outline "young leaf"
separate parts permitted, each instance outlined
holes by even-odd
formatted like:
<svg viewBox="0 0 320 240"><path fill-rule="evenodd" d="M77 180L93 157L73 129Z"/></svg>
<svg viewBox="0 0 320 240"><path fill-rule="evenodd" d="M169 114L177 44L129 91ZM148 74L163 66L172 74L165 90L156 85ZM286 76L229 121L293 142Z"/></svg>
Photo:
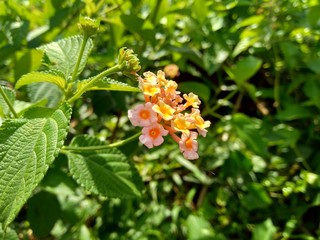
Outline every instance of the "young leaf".
<svg viewBox="0 0 320 240"><path fill-rule="evenodd" d="M116 80L109 78L105 78L98 81L93 85L86 89L88 90L85 91L100 90L119 91L125 91L136 92L140 92L140 89L136 87L131 86L125 83L116 81ZM83 88L84 87L90 83L90 79L82 81L79 84L79 89Z"/></svg>
<svg viewBox="0 0 320 240"><path fill-rule="evenodd" d="M52 69L58 70L63 73L66 79L71 76L76 65L83 38L82 36L72 36L74 37L65 38L56 42L53 42L46 45L40 47L39 49L44 50L46 55L49 60L49 64L51 64ZM89 55L93 47L92 39L89 39L86 44L77 74L80 74L84 68L87 61Z"/></svg>
<svg viewBox="0 0 320 240"><path fill-rule="evenodd" d="M141 180L135 168L118 149L113 148L102 150L79 153L73 152L68 153L70 171L76 181L86 189L86 190L96 194L109 197L130 198L140 197L141 195L140 191L141 187ZM85 136L77 136L72 142L70 146L92 146L105 145L105 143L93 137Z"/></svg>
<svg viewBox="0 0 320 240"><path fill-rule="evenodd" d="M27 112L24 119L5 120L0 128L0 198L0 219L5 229L11 221L12 221L25 203L41 180L63 144L66 136L71 114L71 109L69 105L65 104L56 110L45 108L35 108Z"/></svg>
<svg viewBox="0 0 320 240"><path fill-rule="evenodd" d="M66 81L63 77L51 74L52 73L42 72L32 72L22 76L17 82L15 87L17 89L25 85L32 84L30 83L46 82L51 83L56 85L63 90L65 90L64 89L66 85Z"/></svg>
<svg viewBox="0 0 320 240"><path fill-rule="evenodd" d="M0 95L0 116L4 116L8 114L10 110L9 107L7 103L1 94ZM11 104L12 105L14 104L15 98L15 93L12 89L2 86L0 86L0 87L3 91L7 98Z"/></svg>

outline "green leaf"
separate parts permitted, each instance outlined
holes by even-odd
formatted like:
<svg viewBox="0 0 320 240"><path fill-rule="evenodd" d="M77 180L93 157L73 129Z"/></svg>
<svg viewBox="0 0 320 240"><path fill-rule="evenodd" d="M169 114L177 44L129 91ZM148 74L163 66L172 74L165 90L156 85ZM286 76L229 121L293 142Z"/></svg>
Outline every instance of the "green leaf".
<svg viewBox="0 0 320 240"><path fill-rule="evenodd" d="M177 162L178 162L183 166L192 172L195 177L203 184L206 185L210 185L212 182L212 180L203 172L195 165L189 161L180 156L177 156L176 158Z"/></svg>
<svg viewBox="0 0 320 240"><path fill-rule="evenodd" d="M51 83L56 85L63 90L65 90L64 89L66 85L66 81L63 77L49 73L45 72L32 72L22 76L17 82L15 87L17 89L23 86L33 83L46 82Z"/></svg>
<svg viewBox="0 0 320 240"><path fill-rule="evenodd" d="M57 220L58 220L60 216L61 208L59 202L57 198L54 194L48 192L42 191L33 196L28 202L27 215L27 219L30 223L30 227L32 228L34 234L39 238L44 238L49 234Z"/></svg>
<svg viewBox="0 0 320 240"><path fill-rule="evenodd" d="M59 71L64 74L65 78L68 79L68 77L72 75L76 64L83 39L83 36L72 36L74 37L65 38L58 41L50 43L39 48L44 51L49 61L51 68ZM82 59L81 60L77 74L80 74L84 68L87 61L89 55L93 47L92 39L89 39L85 47Z"/></svg>
<svg viewBox="0 0 320 240"><path fill-rule="evenodd" d="M320 81L316 78L307 78L305 84L303 88L305 95L309 97L310 98L310 102L319 108L320 108Z"/></svg>
<svg viewBox="0 0 320 240"><path fill-rule="evenodd" d="M190 214L187 219L186 222L187 232L188 238L186 239L193 240L205 240L214 239L215 235L214 229L212 228L211 224L207 220L202 217Z"/></svg>
<svg viewBox="0 0 320 240"><path fill-rule="evenodd" d="M135 15L136 14L128 15L122 14L120 17L122 22L124 26L131 31L139 33L141 33L143 24L144 24L144 20L141 18Z"/></svg>
<svg viewBox="0 0 320 240"><path fill-rule="evenodd" d="M211 75L220 68L221 64L227 59L230 53L230 51L227 45L224 40L219 36L215 36L215 42L212 47L209 48L204 52L203 57L203 65L209 75Z"/></svg>
<svg viewBox="0 0 320 240"><path fill-rule="evenodd" d="M318 58L314 58L316 59L311 59L306 62L308 63L306 63L308 68L317 74L320 74L320 59Z"/></svg>
<svg viewBox="0 0 320 240"><path fill-rule="evenodd" d="M202 83L190 81L191 82L183 82L179 84L179 90L186 93L193 92L193 93L198 95L200 98L206 102L210 99L210 88L206 85Z"/></svg>
<svg viewBox="0 0 320 240"><path fill-rule="evenodd" d="M241 85L246 81L256 74L256 73L260 68L262 64L262 60L253 56L249 56L242 59L234 66L230 68L225 67L225 69L230 78L235 81L238 85Z"/></svg>
<svg viewBox="0 0 320 240"><path fill-rule="evenodd" d="M247 184L248 192L242 199L242 203L249 211L257 209L265 208L269 206L272 202L271 198L268 195L261 184L257 183L252 183L248 185Z"/></svg>
<svg viewBox="0 0 320 240"><path fill-rule="evenodd" d="M71 109L69 105L64 104L59 109L55 110L44 108L35 108L29 111L25 115L24 119L5 120L0 128L0 193L0 221L5 228L15 217L32 193L32 192L42 179L50 165L58 153L64 142L69 124L71 113Z"/></svg>
<svg viewBox="0 0 320 240"><path fill-rule="evenodd" d="M309 22L312 27L319 27L320 25L320 18L319 13L320 9L320 5L315 5L317 6L310 7L309 11L307 15L308 22Z"/></svg>
<svg viewBox="0 0 320 240"><path fill-rule="evenodd" d="M9 114L10 110L10 107L9 109L8 105L2 95L0 93L0 118L1 116L3 117ZM7 98L11 104L12 105L14 104L15 98L16 98L15 93L12 89L2 86L0 86L0 87L3 91Z"/></svg>
<svg viewBox="0 0 320 240"><path fill-rule="evenodd" d="M25 51L23 51L23 52L18 58L14 66L14 79L16 80L18 79L25 74L30 73L28 72L36 71L41 65L41 61L43 57L43 52L37 49L29 49Z"/></svg>
<svg viewBox="0 0 320 240"><path fill-rule="evenodd" d="M245 32L250 32L249 36L241 38L241 39L237 44L234 49L231 56L234 58L238 56L241 53L245 51L250 47L252 46L259 41L260 41L260 35L261 33L255 30L250 30L252 29L244 31ZM244 35L246 35L245 33Z"/></svg>
<svg viewBox="0 0 320 240"><path fill-rule="evenodd" d="M139 88L131 86L125 83L116 81L116 80L109 78L105 78L98 81L93 85L86 89L88 90L85 91L100 90L119 91L139 92L141 91ZM81 89L88 85L89 84L91 79L87 79L80 82L79 83L79 89Z"/></svg>
<svg viewBox="0 0 320 240"><path fill-rule="evenodd" d="M261 21L263 21L265 17L264 15L254 15L244 19L232 27L232 31L236 31L240 28L252 25L256 25L261 23Z"/></svg>
<svg viewBox="0 0 320 240"><path fill-rule="evenodd" d="M192 9L196 19L201 23L204 23L207 17L207 11L206 0L196 0L198 1L194 1L194 3Z"/></svg>
<svg viewBox="0 0 320 240"><path fill-rule="evenodd" d="M251 118L243 114L239 113L238 114L234 114L232 118L232 125L233 125L236 132L239 137L246 145L249 149L253 151L258 155L262 156L266 156L268 153L267 149L268 147L266 140L261 136L261 121L257 119Z"/></svg>
<svg viewBox="0 0 320 240"><path fill-rule="evenodd" d="M278 44L282 53L284 57L286 65L290 69L294 69L299 63L300 58L299 55L300 54L299 47L298 45L288 41L285 41Z"/></svg>
<svg viewBox="0 0 320 240"><path fill-rule="evenodd" d="M45 106L52 108L56 108L59 104L62 98L63 94L60 88L53 84L51 83L46 82L42 83L34 83L27 86L27 93L29 98L31 102L35 103L41 101L44 99L48 100L47 101L47 105Z"/></svg>
<svg viewBox="0 0 320 240"><path fill-rule="evenodd" d="M14 104L14 108L18 115L19 116L21 116L26 112L33 108L38 107L45 107L47 104L48 100L47 99L43 99L36 102L34 102L34 103L22 101L16 100Z"/></svg>
<svg viewBox="0 0 320 240"><path fill-rule="evenodd" d="M271 131L269 130L266 136L267 137L268 145L271 146L278 145L282 147L289 147L287 146L294 147L297 143L298 141L301 136L301 132L299 130L292 127L288 125L283 124L279 124L274 126L273 126Z"/></svg>
<svg viewBox="0 0 320 240"><path fill-rule="evenodd" d="M70 171L75 180L88 191L102 196L124 198L133 198L142 196L139 190L141 189L141 180L135 168L119 150L115 148L109 148L109 149L98 151L92 151L79 153L73 152L68 153ZM71 146L90 146L105 145L105 143L91 136L78 136L72 140Z"/></svg>
<svg viewBox="0 0 320 240"><path fill-rule="evenodd" d="M312 112L308 111L310 110L306 108L299 105L294 105L292 104L288 106L283 110L281 111L276 115L276 118L280 120L289 121L293 120L300 119L308 118L312 116Z"/></svg>
<svg viewBox="0 0 320 240"><path fill-rule="evenodd" d="M0 240L19 240L19 238L16 232L12 229L8 227L6 230L7 231L4 231L0 223Z"/></svg>
<svg viewBox="0 0 320 240"><path fill-rule="evenodd" d="M253 235L252 240L270 240L274 239L274 234L276 233L276 229L271 219L269 218L263 222L259 224L256 224L253 231Z"/></svg>

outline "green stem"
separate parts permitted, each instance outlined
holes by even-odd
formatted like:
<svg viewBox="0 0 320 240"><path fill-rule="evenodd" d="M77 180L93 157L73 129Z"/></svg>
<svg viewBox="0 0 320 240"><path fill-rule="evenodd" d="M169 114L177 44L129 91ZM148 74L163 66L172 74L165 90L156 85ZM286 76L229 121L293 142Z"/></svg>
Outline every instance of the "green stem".
<svg viewBox="0 0 320 240"><path fill-rule="evenodd" d="M157 0L156 4L156 8L155 6L153 14L151 18L151 22L155 25L157 24L155 22L158 14L158 10L159 11L162 0Z"/></svg>
<svg viewBox="0 0 320 240"><path fill-rule="evenodd" d="M99 80L108 75L121 71L121 66L117 64L117 65L114 66L102 72L94 77L85 85L80 89L77 89L76 93L69 99L68 100L67 102L71 104L72 103L79 98L85 92L93 85Z"/></svg>
<svg viewBox="0 0 320 240"><path fill-rule="evenodd" d="M105 145L91 146L81 147L65 146L61 149L63 150L76 151L92 151L103 150L111 148L118 147L122 146L134 140L140 136L141 134L141 132L138 132L138 133L128 138L108 145Z"/></svg>
<svg viewBox="0 0 320 240"><path fill-rule="evenodd" d="M85 32L83 38L83 39L79 53L77 61L73 72L71 82L74 82L76 79L78 72L78 71L80 64L83 54L86 44L89 38L89 37Z"/></svg>
<svg viewBox="0 0 320 240"><path fill-rule="evenodd" d="M276 63L275 70L274 90L274 107L278 110L280 110L280 79L281 69L277 65L278 61L279 63L280 61L278 49L276 45L277 44L273 44L272 48L274 56L274 62Z"/></svg>
<svg viewBox="0 0 320 240"><path fill-rule="evenodd" d="M0 88L0 93L3 98L8 106L10 110L14 116L16 118L18 118L19 117L15 110L14 109L10 101L5 93L1 87Z"/></svg>

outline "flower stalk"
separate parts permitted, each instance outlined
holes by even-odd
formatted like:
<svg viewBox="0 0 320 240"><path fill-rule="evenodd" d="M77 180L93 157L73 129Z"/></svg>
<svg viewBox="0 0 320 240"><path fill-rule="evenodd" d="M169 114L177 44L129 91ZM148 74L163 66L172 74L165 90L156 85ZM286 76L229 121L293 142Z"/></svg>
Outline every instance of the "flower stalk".
<svg viewBox="0 0 320 240"><path fill-rule="evenodd" d="M83 152L90 151L96 151L103 150L111 148L120 147L133 141L138 138L141 134L141 132L139 132L134 135L126 139L122 140L109 144L105 145L89 146L80 147L70 146L64 146L61 151L66 151L64 150L71 151Z"/></svg>

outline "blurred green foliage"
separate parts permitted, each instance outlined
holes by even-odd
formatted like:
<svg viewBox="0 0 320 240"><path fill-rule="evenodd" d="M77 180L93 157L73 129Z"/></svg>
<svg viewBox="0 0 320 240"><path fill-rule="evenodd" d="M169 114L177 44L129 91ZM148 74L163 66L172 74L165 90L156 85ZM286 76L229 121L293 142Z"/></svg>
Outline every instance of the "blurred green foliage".
<svg viewBox="0 0 320 240"><path fill-rule="evenodd" d="M320 234L320 182L319 151L320 65L320 4L318 0L268 0L224 0L193 0L188 1L150 0L57 0L5 0L0 2L0 80L3 85L12 86L22 75L39 68L42 56L35 48L63 37L75 35L79 32L77 24L80 15L100 19L100 33L95 36L93 52L89 59L89 67L82 73L86 78L113 64L118 50L124 46L133 49L139 57L143 71L160 69L172 62L180 67L180 75L174 79L181 85L181 91L195 91L202 100L204 118L212 121L207 138L199 140L199 160L190 162L181 158L178 148L167 139L167 144L150 151L135 142L121 148L139 170L144 182L142 199L132 200L106 199L91 195L77 185L66 171L66 158L62 155L57 159L6 235L7 239L17 239L14 229L21 239L81 239L186 239L194 240L217 239L248 239L257 240L280 239L317 239ZM142 97L137 94L99 91L88 93L74 105L70 136L78 134L90 134L111 142L132 135L135 130L129 123L126 114L127 110ZM21 88L17 98L23 100L37 97ZM128 81L122 76L117 76L121 81Z"/></svg>

